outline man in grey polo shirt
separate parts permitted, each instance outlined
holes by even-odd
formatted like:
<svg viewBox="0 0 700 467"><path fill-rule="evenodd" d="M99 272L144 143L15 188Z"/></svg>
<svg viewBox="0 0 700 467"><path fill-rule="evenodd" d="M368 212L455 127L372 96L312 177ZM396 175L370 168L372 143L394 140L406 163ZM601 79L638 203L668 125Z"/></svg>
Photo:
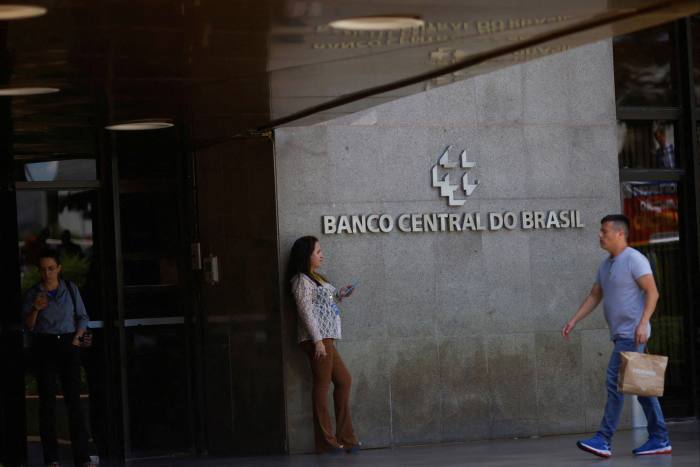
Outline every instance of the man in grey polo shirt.
<svg viewBox="0 0 700 467"><path fill-rule="evenodd" d="M638 251L628 246L629 221L624 215L608 215L602 219L599 235L600 246L610 254L599 266L596 280L589 294L573 316L562 329L562 336L567 337L578 322L591 313L602 300L604 312L614 346L606 374L607 400L599 430L592 438L576 442L579 448L598 456L608 458L611 454L611 441L619 421L625 397L617 390L617 384L620 359L619 353L623 351L643 352L651 332L650 319L655 310L659 296L648 260ZM646 416L649 438L643 445L633 450L634 455L670 454L672 450L662 411L657 398L653 397L638 397Z"/></svg>

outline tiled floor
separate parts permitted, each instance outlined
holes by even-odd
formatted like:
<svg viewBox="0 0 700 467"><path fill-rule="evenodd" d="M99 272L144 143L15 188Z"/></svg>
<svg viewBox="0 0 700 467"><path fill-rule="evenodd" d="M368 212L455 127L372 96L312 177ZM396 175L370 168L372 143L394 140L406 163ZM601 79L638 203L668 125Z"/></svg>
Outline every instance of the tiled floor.
<svg viewBox="0 0 700 467"><path fill-rule="evenodd" d="M613 456L608 459L601 459L576 449L575 440L586 437L582 435L557 436L538 438L502 440L443 445L435 445L366 450L357 455L324 456L304 455L226 458L147 460L129 463L136 466L175 467L193 466L200 467L234 466L241 467L269 467L345 466L390 467L438 466L447 467L474 465L493 467L516 466L578 466L617 467L636 466L641 467L664 466L700 466L700 435L698 422L684 422L670 424L673 455L634 457L631 453L631 449L646 440L646 430L619 431L614 439Z"/></svg>

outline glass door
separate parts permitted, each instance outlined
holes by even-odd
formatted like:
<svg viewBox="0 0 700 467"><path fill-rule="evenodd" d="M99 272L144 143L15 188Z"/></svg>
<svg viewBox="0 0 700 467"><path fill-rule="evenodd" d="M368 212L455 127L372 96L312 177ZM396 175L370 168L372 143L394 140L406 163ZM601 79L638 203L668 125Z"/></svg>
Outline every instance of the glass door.
<svg viewBox="0 0 700 467"><path fill-rule="evenodd" d="M273 148L270 139L259 137L236 140L227 144L200 151L196 154L197 182L198 230L204 273L201 278L201 331L203 336L202 363L204 386L204 410L208 452L215 454L276 454L284 452L284 414L282 354Z"/></svg>
<svg viewBox="0 0 700 467"><path fill-rule="evenodd" d="M17 182L16 198L22 296L32 286L40 281L37 263L39 256L44 250L52 250L58 253L61 262L63 279L74 283L78 288L90 318L90 326L93 336L91 349L81 349L81 398L92 443L91 452L94 456L105 457L108 443L106 407L106 387L103 368L104 335L103 308L101 304L101 286L99 238L96 234L98 197L98 190L88 187L95 183L25 182ZM31 364L25 367L25 389L26 431L30 464L43 464L38 423L38 395L36 381ZM66 408L59 394L57 406L57 430L62 460L70 459L71 453ZM86 188L59 189L60 184L77 186L85 184ZM31 347L26 347L26 361L31 362Z"/></svg>
<svg viewBox="0 0 700 467"><path fill-rule="evenodd" d="M624 212L631 220L630 245L644 254L650 261L660 295L655 314L652 318L652 337L649 343L649 353L664 355L669 357L664 398L662 400L667 416L685 416L690 403L692 385L688 383L691 372L690 352L686 322L688 318L686 303L687 282L683 273L685 262L679 214L679 181L648 181L628 181L622 183Z"/></svg>
<svg viewBox="0 0 700 467"><path fill-rule="evenodd" d="M652 333L648 348L651 353L669 356L664 396L661 400L665 415L670 418L691 416L693 412L691 344L689 332L689 295L687 242L684 230L687 226L685 199L688 195L684 184L685 172L675 144L677 133L674 122L657 121L624 121L619 123L621 139L620 163L621 193L623 212L630 220L630 246L642 252L650 262L660 295L656 310L651 321Z"/></svg>
<svg viewBox="0 0 700 467"><path fill-rule="evenodd" d="M115 202L115 224L118 301L118 332L121 366L122 409L124 422L125 458L131 459L190 454L194 452L192 344L191 291L188 278L189 251L184 228L181 151L177 147L174 134L168 130L162 132L119 135L114 141L113 178Z"/></svg>

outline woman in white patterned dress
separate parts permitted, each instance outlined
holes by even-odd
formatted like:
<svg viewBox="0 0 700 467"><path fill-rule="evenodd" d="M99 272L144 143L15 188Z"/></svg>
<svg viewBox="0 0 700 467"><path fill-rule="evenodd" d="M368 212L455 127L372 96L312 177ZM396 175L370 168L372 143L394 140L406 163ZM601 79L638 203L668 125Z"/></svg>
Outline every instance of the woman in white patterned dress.
<svg viewBox="0 0 700 467"><path fill-rule="evenodd" d="M349 406L349 398L351 383L351 377L334 345L334 341L341 338L341 321L338 303L352 294L354 286L346 286L337 290L317 271L323 261L323 256L318 239L309 235L296 240L291 251L288 272L292 294L295 299L298 315L298 338L300 346L307 356L311 366L313 377L312 401L316 452L321 453L357 452L360 444L354 434ZM333 431L328 410L327 395L331 381L334 387L333 396L337 430Z"/></svg>

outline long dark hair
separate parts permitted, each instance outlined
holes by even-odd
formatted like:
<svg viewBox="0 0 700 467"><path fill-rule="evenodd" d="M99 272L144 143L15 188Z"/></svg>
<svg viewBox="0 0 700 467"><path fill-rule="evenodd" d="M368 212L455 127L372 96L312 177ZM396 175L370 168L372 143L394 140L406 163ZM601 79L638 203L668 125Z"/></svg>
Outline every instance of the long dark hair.
<svg viewBox="0 0 700 467"><path fill-rule="evenodd" d="M319 285L317 279L311 274L310 259L316 245L319 241L315 236L304 236L297 239L294 243L291 249L289 259L287 271L287 285L291 288L291 281L293 277L299 274L305 274Z"/></svg>

